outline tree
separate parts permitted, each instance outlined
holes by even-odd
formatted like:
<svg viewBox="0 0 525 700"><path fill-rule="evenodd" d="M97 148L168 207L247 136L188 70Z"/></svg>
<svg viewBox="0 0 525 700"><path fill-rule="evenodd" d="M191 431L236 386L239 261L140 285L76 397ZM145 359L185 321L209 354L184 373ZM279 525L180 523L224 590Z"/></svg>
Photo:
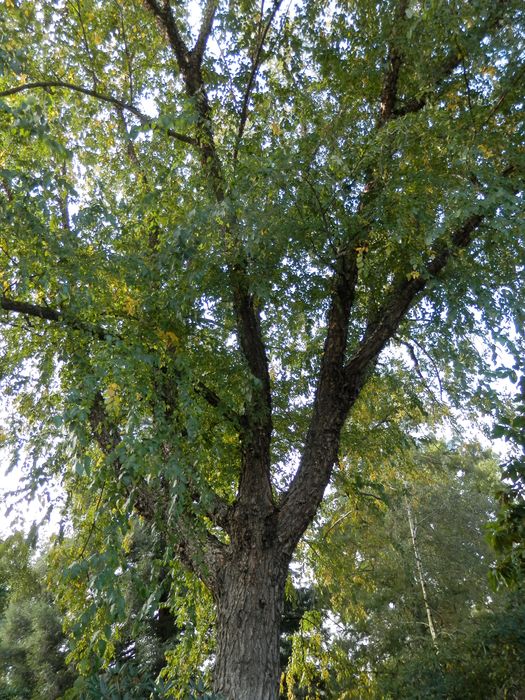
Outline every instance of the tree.
<svg viewBox="0 0 525 700"><path fill-rule="evenodd" d="M318 614L316 621L307 615L300 635L296 635L294 655L287 671L288 687L292 689L294 679L302 682L286 697L389 698L487 698L520 697L524 690L522 669L525 656L525 637L523 633L524 595L490 591L488 573L494 558L485 539L486 522L497 506L493 494L499 471L495 456L470 443L451 448L433 440L403 453L385 457L380 469L371 474L361 468L361 479L367 479L367 498L359 497L351 483L356 470L340 477L347 483L323 505L325 519L311 534L303 552L313 572ZM315 690L324 679L324 693Z"/></svg>
<svg viewBox="0 0 525 700"><path fill-rule="evenodd" d="M165 563L178 559L209 588L216 608L215 694L230 698L276 698L279 684L279 629L287 571L296 546L316 513L337 461L341 436L365 386L394 385L404 362L414 362L413 372L463 404L472 397L479 408L493 403L488 381L498 343L519 354L523 341L510 335L509 324L522 319L522 182L523 170L521 102L523 20L520 2L478 0L472 3L359 2L239 5L209 0L199 8L162 0L129 1L79 0L12 0L1 19L1 246L3 386L14 402L6 444L29 466L29 492L58 476L79 519L79 505L89 493L95 513L86 514L86 532L104 522L103 553L109 563L133 511L163 535ZM91 589L111 587L108 578L89 571Z"/></svg>
<svg viewBox="0 0 525 700"><path fill-rule="evenodd" d="M489 539L499 557L492 571L492 578L497 587L503 585L522 588L525 575L525 457L524 453L525 441L525 378L522 374L519 381L513 414L500 416L500 422L494 427L494 436L505 438L513 447L513 454L502 467L502 480L498 490L499 508L495 518L490 525ZM514 372L513 379L517 379Z"/></svg>
<svg viewBox="0 0 525 700"><path fill-rule="evenodd" d="M0 543L0 578L3 595L3 602L0 614L0 697L4 699L31 700L58 699L72 685L74 678L73 670L66 664L67 640L62 630L60 617L43 580L43 559L32 563L33 549L20 533L16 533Z"/></svg>

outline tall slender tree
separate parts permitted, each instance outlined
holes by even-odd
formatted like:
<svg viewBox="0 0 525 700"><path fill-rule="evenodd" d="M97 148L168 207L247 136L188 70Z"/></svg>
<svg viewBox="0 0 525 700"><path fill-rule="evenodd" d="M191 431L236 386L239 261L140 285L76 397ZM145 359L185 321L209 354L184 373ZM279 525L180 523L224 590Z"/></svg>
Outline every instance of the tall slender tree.
<svg viewBox="0 0 525 700"><path fill-rule="evenodd" d="M367 381L386 388L408 351L416 372L433 376L460 402L474 396L481 408L494 398L486 391L493 359L482 350L500 344L521 353L523 341L509 338L509 325L523 320L523 194L523 9L517 0L462 2L371 2L231 3L207 0L201 5L165 0L9 0L2 7L0 64L0 257L3 387L14 399L8 442L31 468L28 489L42 487L51 473L59 476L68 494L90 493L96 510L112 516L92 520L107 524L106 549L114 547L132 509L164 535L166 563L176 557L210 589L216 608L215 694L232 699L276 699L279 685L279 629L287 571L295 548L314 517L337 462L341 434ZM107 577L92 574L90 591L108 586Z"/></svg>

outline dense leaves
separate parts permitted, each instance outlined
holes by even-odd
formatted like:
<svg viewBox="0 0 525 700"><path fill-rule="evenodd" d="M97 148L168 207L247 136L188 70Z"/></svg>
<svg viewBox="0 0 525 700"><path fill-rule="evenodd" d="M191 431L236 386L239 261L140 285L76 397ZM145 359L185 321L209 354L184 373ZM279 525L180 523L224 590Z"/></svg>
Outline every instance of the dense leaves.
<svg viewBox="0 0 525 700"><path fill-rule="evenodd" d="M306 614L301 631L294 640L294 653L287 672L288 697L387 698L518 698L523 691L522 667L525 657L525 637L523 633L524 600L522 594L492 593L489 587L489 569L495 557L484 540L485 524L495 508L494 489L499 477L495 458L473 444L451 449L435 442L415 451L404 453L407 468L402 475L396 459L381 463L382 484L372 474L365 497L348 488L325 507L327 518L303 551L316 580L317 615Z"/></svg>
<svg viewBox="0 0 525 700"><path fill-rule="evenodd" d="M43 560L33 563L34 551L21 534L17 533L0 543L0 583L2 594L2 603L0 615L0 695L3 699L30 700L59 699L72 684L75 674L65 660L69 646L62 629L60 616L56 605L44 582L45 568Z"/></svg>

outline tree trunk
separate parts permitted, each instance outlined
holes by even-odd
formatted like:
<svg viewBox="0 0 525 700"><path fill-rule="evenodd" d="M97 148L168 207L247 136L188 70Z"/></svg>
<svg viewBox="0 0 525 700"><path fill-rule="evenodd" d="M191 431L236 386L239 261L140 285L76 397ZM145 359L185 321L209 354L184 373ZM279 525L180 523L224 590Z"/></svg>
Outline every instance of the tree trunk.
<svg viewBox="0 0 525 700"><path fill-rule="evenodd" d="M241 561L232 556L222 573L220 589L217 593L217 651L214 675L214 692L221 698L228 700L277 700L279 693L280 668L279 653L280 626L284 601L284 589L288 565L274 548L262 551L256 546L249 551L241 553Z"/></svg>
<svg viewBox="0 0 525 700"><path fill-rule="evenodd" d="M416 566L418 580L421 590L428 623L428 627L434 648L439 652L436 629L434 624L433 617L426 585L422 562L417 541L416 533L417 529L415 524L411 507L406 493L404 495L412 544Z"/></svg>

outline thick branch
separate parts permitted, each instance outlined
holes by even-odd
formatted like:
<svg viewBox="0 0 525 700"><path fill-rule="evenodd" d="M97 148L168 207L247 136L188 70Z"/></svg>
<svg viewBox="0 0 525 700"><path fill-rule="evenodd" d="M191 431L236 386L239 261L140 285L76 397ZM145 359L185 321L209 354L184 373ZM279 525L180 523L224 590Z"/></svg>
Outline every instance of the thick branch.
<svg viewBox="0 0 525 700"><path fill-rule="evenodd" d="M272 503L272 491L270 479L270 446L272 427L271 389L268 362L262 336L259 314L255 306L256 302L254 296L248 289L248 281L244 266L235 266L230 273L232 283L238 335L242 351L251 372L257 383L253 388L252 397L246 405L241 435L242 451L241 477L239 485L239 500L244 503L253 502L266 507Z"/></svg>
<svg viewBox="0 0 525 700"><path fill-rule="evenodd" d="M237 314L237 322L242 350L252 374L258 380L261 390L266 395L267 404L269 404L270 383L268 365L261 332L259 316L255 306L255 299L246 286L246 276L243 268L235 266L231 274L234 290L234 304Z"/></svg>
<svg viewBox="0 0 525 700"><path fill-rule="evenodd" d="M0 299L0 306L5 311L18 313L29 316L55 322L64 323L65 320L61 312L49 307L37 305L26 302L18 301L2 296Z"/></svg>
<svg viewBox="0 0 525 700"><path fill-rule="evenodd" d="M422 96L416 99L409 100L399 107L394 108L392 111L393 116L398 117L419 112L424 108L432 97L444 82L461 63L462 59L461 51L455 50L449 53L436 72L436 76L432 88L424 92Z"/></svg>
<svg viewBox="0 0 525 700"><path fill-rule="evenodd" d="M166 32L170 44L175 54L180 71L184 76L190 65L190 52L179 30L171 8L169 0L145 0L145 3L155 15Z"/></svg>
<svg viewBox="0 0 525 700"><path fill-rule="evenodd" d="M257 383L253 388L251 398L247 402L241 427L242 460L239 487L239 503L251 510L272 508L272 492L270 480L271 400L269 370L255 298L250 289L246 260L242 249L229 269L238 337L242 352L250 370ZM215 198L219 204L225 200L226 192L223 168L216 149L209 102L202 74L201 64L187 47L178 28L169 2L165 0L161 6L159 0L144 0L164 28L176 58L188 95L193 98L198 119L196 127L196 137L203 167ZM209 14L205 14L201 33L212 29L213 13L209 5ZM224 237L232 238L232 221L224 225ZM240 241L236 241L236 246L241 247ZM205 391L208 400L212 397Z"/></svg>
<svg viewBox="0 0 525 700"><path fill-rule="evenodd" d="M434 78L431 88L427 90L418 98L410 100L398 107L394 107L392 111L393 116L398 117L417 112L422 110L456 68L460 66L464 58L463 51L458 47L451 49L441 62L433 71ZM488 32L496 27L503 17L509 5L508 0L497 0L493 5L487 19L479 26L472 29L465 37L465 42L477 47L483 38Z"/></svg>
<svg viewBox="0 0 525 700"><path fill-rule="evenodd" d="M357 260L359 252L365 250L364 238L368 232L360 231L360 244L355 240L347 244L346 249L339 254L333 279L334 289L331 300L328 316L328 326L321 364L320 377L314 405L314 416L317 405L324 404L330 395L337 395L341 386L351 308L353 304L358 278L358 269ZM397 45L400 24L404 19L409 0L400 0L396 10L393 34L388 54L387 68L381 95L381 105L377 128L381 128L391 117L397 97L397 88L402 55ZM361 214L376 190L371 174L360 199L358 213Z"/></svg>
<svg viewBox="0 0 525 700"><path fill-rule="evenodd" d="M328 327L312 414L300 464L295 476L282 501L279 519L279 535L283 549L291 555L300 537L314 516L321 501L337 456L340 433L353 397L347 390L344 380L344 365L350 316L353 303L358 275L357 257L354 249L340 257L334 278L335 286L328 315Z"/></svg>
<svg viewBox="0 0 525 700"><path fill-rule="evenodd" d="M340 434L349 410L356 400L379 354L395 333L410 307L432 278L436 277L443 269L455 251L468 246L474 233L485 219L482 214L474 214L453 232L448 243L444 242L427 265L425 273L416 278L404 279L391 293L374 321L370 322L358 349L338 374L339 382L328 387L325 395L321 382L314 402L313 413L299 468L282 503L280 516L279 537L285 550L291 553L302 534L315 514L329 480L339 447Z"/></svg>
<svg viewBox="0 0 525 700"><path fill-rule="evenodd" d="M387 69L382 91L381 98L380 114L378 122L378 126L382 126L391 118L397 98L399 74L403 58L402 53L397 44L397 37L399 25L404 21L408 4L408 0L400 0L397 9L394 24L393 35L388 54L387 63Z"/></svg>
<svg viewBox="0 0 525 700"><path fill-rule="evenodd" d="M168 40L175 54L178 66L190 94L194 94L202 84L201 65L208 40L212 30L218 0L208 0L204 8L200 30L194 48L190 50L178 28L169 0L145 0L146 4L157 18L167 34Z"/></svg>
<svg viewBox="0 0 525 700"><path fill-rule="evenodd" d="M111 95L88 88L64 81L47 80L27 83L1 91L0 92L0 97L5 97L29 90L40 89L48 90L54 88L64 89L90 96L98 100L115 106L120 110L124 110L129 112L139 119L142 126L153 126L154 120L146 115L133 105ZM165 130L169 136L184 143L192 145L196 145L195 139L169 128Z"/></svg>
<svg viewBox="0 0 525 700"><path fill-rule="evenodd" d="M217 8L217 0L208 0L204 9L201 26L195 46L191 52L193 59L199 67L202 63L203 58L206 48L207 42L211 33L216 10Z"/></svg>

